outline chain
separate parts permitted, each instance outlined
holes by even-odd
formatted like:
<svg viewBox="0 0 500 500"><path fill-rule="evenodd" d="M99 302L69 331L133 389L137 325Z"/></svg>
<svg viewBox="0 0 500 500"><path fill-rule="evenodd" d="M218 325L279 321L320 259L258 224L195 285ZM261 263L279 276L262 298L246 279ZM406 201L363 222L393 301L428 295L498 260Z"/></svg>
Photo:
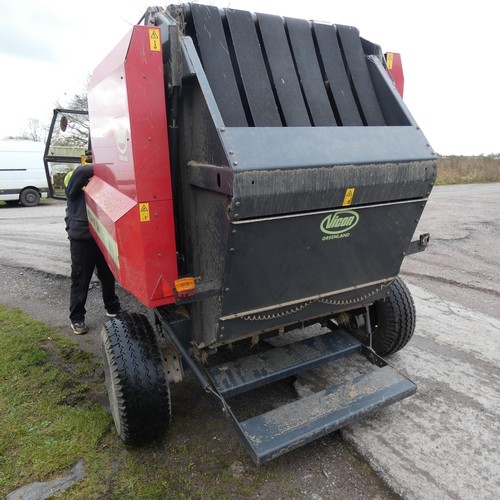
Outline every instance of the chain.
<svg viewBox="0 0 500 500"><path fill-rule="evenodd" d="M367 299L378 293L382 290L383 286L381 286L370 292L362 296L356 298L345 300L340 300L322 299L318 299L318 302L325 304L338 306L349 305L354 304Z"/></svg>
<svg viewBox="0 0 500 500"><path fill-rule="evenodd" d="M246 321L264 321L282 318L296 313L317 302L328 305L339 306L352 305L367 299L377 294L384 288L390 286L391 282L383 284L370 292L356 298L345 300L336 300L324 298L311 300L295 306L287 310L276 313L261 315L251 315L243 316L242 319Z"/></svg>
<svg viewBox="0 0 500 500"><path fill-rule="evenodd" d="M311 300L312 301L305 302L285 311L264 315L253 315L243 316L242 319L246 321L263 321L281 318L298 312L307 307L315 301Z"/></svg>

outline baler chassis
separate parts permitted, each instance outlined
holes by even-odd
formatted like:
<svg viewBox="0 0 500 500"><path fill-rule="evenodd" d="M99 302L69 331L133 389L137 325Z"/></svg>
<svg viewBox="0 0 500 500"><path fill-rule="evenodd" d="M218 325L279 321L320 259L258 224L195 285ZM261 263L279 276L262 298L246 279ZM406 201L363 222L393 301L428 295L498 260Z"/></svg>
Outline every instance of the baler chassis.
<svg viewBox="0 0 500 500"><path fill-rule="evenodd" d="M114 420L120 437L129 444L141 444L159 436L168 428L171 412L169 384L182 381L185 370L191 370L206 392L216 397L255 463L261 464L358 420L375 411L411 395L417 390L415 384L379 356L373 348L372 318L376 305L354 311L346 327L352 329L350 334L330 318L324 318L312 336L306 335L282 345L285 329L263 335L258 348L249 343L243 354L234 355L231 349L222 349L222 362L216 354L203 357L204 351L193 350L190 321L169 305L153 310L154 330L145 316L125 313L107 323L102 331L106 381ZM337 383L305 397L297 399L263 414L241 421L232 410L229 399L245 393L252 401L254 390L322 366L329 366L333 380L339 360L347 360L349 377L337 372ZM414 325L414 311L411 295L399 279L389 298L402 291L404 303L397 311L399 325L409 321L408 328L400 327L396 330L397 351L410 340ZM361 319L365 345L351 335L360 330L351 323L354 318ZM285 330L312 328L318 322L314 320L290 326ZM383 349L380 339L385 340L388 332L378 331L379 349ZM277 338L279 345L271 345ZM346 317L337 316L337 321Z"/></svg>
<svg viewBox="0 0 500 500"><path fill-rule="evenodd" d="M94 72L88 95L95 176L85 190L91 229L119 283L152 311L151 320L140 314L125 313L106 323L101 333L107 386L117 432L126 443L141 444L163 435L171 418L170 384L180 382L189 368L206 391L218 399L256 464L263 463L416 392L415 385L381 358L403 349L415 331L415 308L409 290L398 276L404 256L426 248L430 235L411 241L436 178L436 156L406 107L390 74L400 57L385 58L379 46L361 38L356 28L195 4L148 9L142 26L136 26ZM230 398L244 394L250 398L262 387L320 367L331 372L331 385L260 415L239 418ZM294 332L306 328L305 336Z"/></svg>
<svg viewBox="0 0 500 500"><path fill-rule="evenodd" d="M379 409L411 395L416 391L416 385L376 354L370 346L364 345L331 320L324 320L323 328L327 332L280 346L270 347L260 352L246 356L215 364L206 363L199 366L193 359L161 312L155 313L164 334L175 346L181 354L186 366L191 369L205 390L218 398L222 407L255 463L261 464L343 427ZM247 392L251 401L253 390L338 360L343 358L357 359L357 368L365 371L352 379L326 388L307 397L301 398L262 414L240 422L231 409L228 399ZM367 308L365 317L370 316Z"/></svg>

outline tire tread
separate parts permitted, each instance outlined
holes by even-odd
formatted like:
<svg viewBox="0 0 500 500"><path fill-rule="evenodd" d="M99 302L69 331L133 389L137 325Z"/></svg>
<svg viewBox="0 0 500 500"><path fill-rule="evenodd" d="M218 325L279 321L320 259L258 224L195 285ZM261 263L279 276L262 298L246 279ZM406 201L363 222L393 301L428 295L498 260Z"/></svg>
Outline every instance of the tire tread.
<svg viewBox="0 0 500 500"><path fill-rule="evenodd" d="M373 337L373 347L377 354L384 356L391 355L405 347L412 337L414 333L416 322L416 314L414 302L410 292L403 280L399 276L391 285L387 297L379 301L375 304L379 321L379 326L375 329Z"/></svg>
<svg viewBox="0 0 500 500"><path fill-rule="evenodd" d="M119 435L125 443L138 445L147 443L163 435L170 422L171 408L169 387L164 375L161 354L152 328L145 315L123 313L104 324L101 334L104 362L109 362L109 380L106 384L113 384L113 391L108 387L110 401L114 393L117 412L113 416Z"/></svg>

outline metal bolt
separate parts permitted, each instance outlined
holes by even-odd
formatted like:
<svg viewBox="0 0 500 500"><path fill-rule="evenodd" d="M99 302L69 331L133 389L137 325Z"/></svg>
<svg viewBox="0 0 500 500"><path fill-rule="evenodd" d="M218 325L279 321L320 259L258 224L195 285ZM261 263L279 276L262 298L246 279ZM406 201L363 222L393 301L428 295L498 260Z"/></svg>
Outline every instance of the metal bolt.
<svg viewBox="0 0 500 500"><path fill-rule="evenodd" d="M236 232L236 229L233 229L232 232L232 234L236 234L237 230Z"/></svg>
<svg viewBox="0 0 500 500"><path fill-rule="evenodd" d="M226 129L223 127L221 127L220 131L223 132L225 132Z"/></svg>
<svg viewBox="0 0 500 500"><path fill-rule="evenodd" d="M238 161L234 161L233 163L236 167L238 165Z"/></svg>
<svg viewBox="0 0 500 500"><path fill-rule="evenodd" d="M230 155L234 155L234 151L232 150L230 150L229 153Z"/></svg>
<svg viewBox="0 0 500 500"><path fill-rule="evenodd" d="M229 288L225 288L225 290L224 290L226 293L229 292Z"/></svg>
<svg viewBox="0 0 500 500"><path fill-rule="evenodd" d="M235 201L235 206L238 207L242 204L238 201L236 203Z"/></svg>
<svg viewBox="0 0 500 500"><path fill-rule="evenodd" d="M233 252L236 250L234 248L230 248L229 251L229 252Z"/></svg>

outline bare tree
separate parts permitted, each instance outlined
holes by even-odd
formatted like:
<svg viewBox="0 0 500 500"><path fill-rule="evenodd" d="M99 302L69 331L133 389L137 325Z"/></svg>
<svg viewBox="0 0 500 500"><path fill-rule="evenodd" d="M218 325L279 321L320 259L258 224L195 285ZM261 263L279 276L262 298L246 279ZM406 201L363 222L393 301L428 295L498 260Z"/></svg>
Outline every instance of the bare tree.
<svg viewBox="0 0 500 500"><path fill-rule="evenodd" d="M45 141L47 132L47 127L43 126L40 120L32 118L28 120L28 124L26 128L22 131L21 136L22 139L34 141L38 142Z"/></svg>
<svg viewBox="0 0 500 500"><path fill-rule="evenodd" d="M69 112L64 114L67 120L67 128L63 131L56 128L53 133L53 138L51 142L55 146L82 147L86 147L88 143L90 129L87 115L78 114ZM63 108L67 110L71 108Z"/></svg>
<svg viewBox="0 0 500 500"><path fill-rule="evenodd" d="M58 146L83 147L87 147L90 132L90 128L89 124L88 115L84 114L67 113L67 129L63 132L59 131L52 141L52 144ZM87 89L90 79L89 77L84 90L80 93L75 94L66 105L62 105L57 101L55 107L65 109L83 111L88 111Z"/></svg>
<svg viewBox="0 0 500 500"><path fill-rule="evenodd" d="M78 110L87 111L88 109L87 91L88 85L87 86L84 91L84 92L77 94L74 95L69 102L68 107L68 108Z"/></svg>

